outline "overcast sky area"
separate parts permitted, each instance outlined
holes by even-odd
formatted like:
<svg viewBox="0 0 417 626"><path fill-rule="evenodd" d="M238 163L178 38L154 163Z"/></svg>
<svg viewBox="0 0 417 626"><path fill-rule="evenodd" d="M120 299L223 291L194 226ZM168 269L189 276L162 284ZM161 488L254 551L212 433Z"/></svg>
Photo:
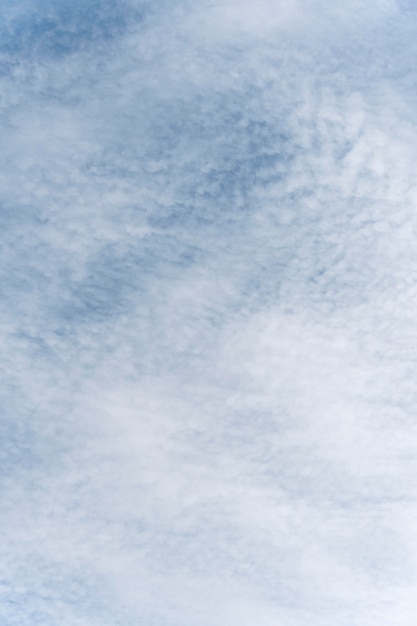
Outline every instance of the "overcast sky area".
<svg viewBox="0 0 417 626"><path fill-rule="evenodd" d="M416 626L417 602L417 3L407 0L2 0L0 11L1 164L0 169L0 349L0 625L13 626Z"/></svg>

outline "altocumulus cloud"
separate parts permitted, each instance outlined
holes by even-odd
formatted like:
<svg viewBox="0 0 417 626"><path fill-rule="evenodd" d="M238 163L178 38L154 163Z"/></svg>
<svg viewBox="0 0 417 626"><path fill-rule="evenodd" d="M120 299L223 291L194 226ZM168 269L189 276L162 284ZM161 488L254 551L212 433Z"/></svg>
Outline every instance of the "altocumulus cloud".
<svg viewBox="0 0 417 626"><path fill-rule="evenodd" d="M335 626L412 626L417 610L416 366L417 250L417 107L417 12L412 2L397 0L344 1L290 0L171 2L34 0L2 3L0 35L1 128L1 408L0 621L7 626Z"/></svg>

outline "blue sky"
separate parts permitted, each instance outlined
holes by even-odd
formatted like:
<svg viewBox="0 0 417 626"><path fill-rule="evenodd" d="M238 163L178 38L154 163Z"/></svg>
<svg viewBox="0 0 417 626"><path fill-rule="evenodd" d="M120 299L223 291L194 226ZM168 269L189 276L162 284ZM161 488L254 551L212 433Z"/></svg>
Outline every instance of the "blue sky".
<svg viewBox="0 0 417 626"><path fill-rule="evenodd" d="M32 1L2 2L0 23L1 141L1 269L0 622L7 626L413 626L417 609L416 365L417 249L417 80L417 11L413 3L399 0L260 0L255 4L246 0L73 2Z"/></svg>

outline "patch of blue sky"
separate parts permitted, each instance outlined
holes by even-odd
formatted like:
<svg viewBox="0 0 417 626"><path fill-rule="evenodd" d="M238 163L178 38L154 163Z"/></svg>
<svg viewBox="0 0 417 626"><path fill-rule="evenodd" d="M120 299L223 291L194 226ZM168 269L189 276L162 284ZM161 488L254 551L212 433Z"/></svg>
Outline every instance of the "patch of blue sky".
<svg viewBox="0 0 417 626"><path fill-rule="evenodd" d="M121 2L91 2L87 5L82 2L67 3L45 2L32 2L18 16L4 24L1 36L0 52L9 54L19 62L47 58L56 59L86 47L90 48L104 42L108 42L124 33L128 24L138 17L134 9L131 5Z"/></svg>
<svg viewBox="0 0 417 626"><path fill-rule="evenodd" d="M162 234L148 237L143 241L102 246L97 254L87 262L85 269L85 277L78 281L66 280L64 288L67 295L65 299L59 298L56 304L57 310L57 317L65 322L71 321L76 325L83 325L124 313L129 313L132 305L136 304L138 297L146 307L147 295L156 283L172 279L181 268L186 269L196 264L204 254L197 247L188 245L171 236Z"/></svg>

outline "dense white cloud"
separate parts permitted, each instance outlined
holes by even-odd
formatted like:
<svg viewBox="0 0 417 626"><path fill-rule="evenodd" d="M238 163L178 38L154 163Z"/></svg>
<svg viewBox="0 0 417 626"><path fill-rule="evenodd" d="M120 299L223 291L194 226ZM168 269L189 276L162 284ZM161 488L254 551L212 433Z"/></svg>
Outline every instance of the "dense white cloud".
<svg viewBox="0 0 417 626"><path fill-rule="evenodd" d="M410 2L263 2L173 2L59 3L53 1L5 4L1 38L2 142L0 185L2 232L1 270L2 386L0 621L8 625L89 625L246 626L352 625L412 626L417 584L415 454L416 443L414 365L417 352L415 318L417 259L414 173L417 167L414 62L417 20Z"/></svg>

